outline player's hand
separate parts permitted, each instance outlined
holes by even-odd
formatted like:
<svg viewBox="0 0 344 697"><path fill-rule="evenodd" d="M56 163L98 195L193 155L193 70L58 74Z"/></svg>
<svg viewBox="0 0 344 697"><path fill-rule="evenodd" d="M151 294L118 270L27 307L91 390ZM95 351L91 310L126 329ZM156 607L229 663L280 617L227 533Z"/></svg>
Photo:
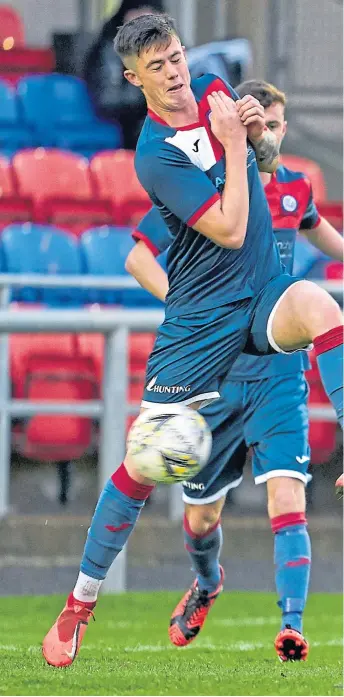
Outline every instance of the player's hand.
<svg viewBox="0 0 344 697"><path fill-rule="evenodd" d="M237 110L242 122L247 127L247 137L253 142L262 138L265 127L265 119L264 108L257 99L250 95L245 95L243 98L235 102Z"/></svg>
<svg viewBox="0 0 344 697"><path fill-rule="evenodd" d="M235 105L235 102L222 91L214 92L208 96L208 102L211 110L210 119L212 132L223 146L225 148L233 142L240 140L246 144L247 130L243 124Z"/></svg>

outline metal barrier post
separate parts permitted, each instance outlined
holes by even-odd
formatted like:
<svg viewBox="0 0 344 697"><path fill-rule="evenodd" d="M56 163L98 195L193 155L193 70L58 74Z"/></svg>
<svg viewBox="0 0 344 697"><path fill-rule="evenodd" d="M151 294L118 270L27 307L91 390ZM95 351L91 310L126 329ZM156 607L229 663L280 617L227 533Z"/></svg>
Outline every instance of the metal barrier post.
<svg viewBox="0 0 344 697"><path fill-rule="evenodd" d="M181 482L171 486L168 495L168 519L172 521L178 521L182 520L183 516L184 508L184 503L182 499L183 489Z"/></svg>
<svg viewBox="0 0 344 697"><path fill-rule="evenodd" d="M106 335L103 381L103 415L101 423L101 434L99 464L99 470L100 490L106 482L123 460L125 453L125 441L127 409L126 408L128 377L127 359L128 331L126 327L120 326L117 330ZM106 593L115 593L124 592L126 588L126 549L124 548L111 567L101 589Z"/></svg>
<svg viewBox="0 0 344 697"><path fill-rule="evenodd" d="M10 470L11 454L10 445L11 433L11 421L8 409L10 397L10 380L9 357L9 345L8 334L1 333L0 338L0 519L5 516L8 511L9 503ZM8 286L0 287L0 309L6 309L9 303L10 294L10 290Z"/></svg>

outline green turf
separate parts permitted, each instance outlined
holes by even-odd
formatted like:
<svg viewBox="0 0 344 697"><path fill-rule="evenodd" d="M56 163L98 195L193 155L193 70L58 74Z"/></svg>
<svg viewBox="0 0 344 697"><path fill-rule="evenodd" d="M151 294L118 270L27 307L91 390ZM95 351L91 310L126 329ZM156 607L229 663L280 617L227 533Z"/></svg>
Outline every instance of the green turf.
<svg viewBox="0 0 344 697"><path fill-rule="evenodd" d="M312 645L308 663L280 664L273 651L273 640L280 626L274 594L248 593L224 593L215 605L200 636L188 649L177 649L169 644L167 633L168 618L180 594L161 593L138 593L102 598L97 609L96 622L89 627L80 655L72 667L65 669L54 669L43 662L40 651L40 641L61 608L62 597L3 598L0 622L0 695L342 695L342 603L339 595L314 594L310 597L305 620L305 631Z"/></svg>

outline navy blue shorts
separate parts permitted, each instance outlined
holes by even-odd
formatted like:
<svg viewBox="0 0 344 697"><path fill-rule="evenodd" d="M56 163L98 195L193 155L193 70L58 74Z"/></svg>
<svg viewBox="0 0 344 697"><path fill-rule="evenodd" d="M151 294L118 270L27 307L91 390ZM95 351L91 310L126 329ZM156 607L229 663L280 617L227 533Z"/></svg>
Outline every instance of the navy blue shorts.
<svg viewBox="0 0 344 697"><path fill-rule="evenodd" d="M306 484L310 477L307 473L310 457L310 450L308 440L308 411L307 406L308 386L303 373L276 376L254 381L240 382L226 382L223 387L223 397L213 402L201 410L212 431L213 442L211 456L205 468L193 479L183 483L183 500L189 503L205 504L215 501L240 484L248 450L252 448L252 469L256 484L263 483L272 477L283 476L299 479Z"/></svg>
<svg viewBox="0 0 344 697"><path fill-rule="evenodd" d="M244 351L257 355L265 355L276 352L269 339L267 331L269 317L278 300L291 285L300 280L287 274L281 274L270 281L256 298L249 298L224 306L165 320L159 328L154 348L147 365L146 381L142 405L147 408L172 403L189 404L199 401L204 404L219 397L220 386L239 354Z"/></svg>

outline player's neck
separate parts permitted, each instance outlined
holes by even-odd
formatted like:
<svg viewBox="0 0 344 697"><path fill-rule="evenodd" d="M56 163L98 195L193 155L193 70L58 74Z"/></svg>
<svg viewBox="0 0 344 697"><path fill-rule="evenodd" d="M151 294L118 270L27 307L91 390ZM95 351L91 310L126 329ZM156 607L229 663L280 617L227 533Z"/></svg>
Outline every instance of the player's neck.
<svg viewBox="0 0 344 697"><path fill-rule="evenodd" d="M185 127L197 123L199 119L198 103L192 93L189 102L183 108L177 111L171 111L167 110L162 107L153 104L153 103L147 104L149 110L155 114L169 126L175 128Z"/></svg>
<svg viewBox="0 0 344 697"><path fill-rule="evenodd" d="M272 178L272 173L260 172L260 176L263 186L266 187L270 182Z"/></svg>

